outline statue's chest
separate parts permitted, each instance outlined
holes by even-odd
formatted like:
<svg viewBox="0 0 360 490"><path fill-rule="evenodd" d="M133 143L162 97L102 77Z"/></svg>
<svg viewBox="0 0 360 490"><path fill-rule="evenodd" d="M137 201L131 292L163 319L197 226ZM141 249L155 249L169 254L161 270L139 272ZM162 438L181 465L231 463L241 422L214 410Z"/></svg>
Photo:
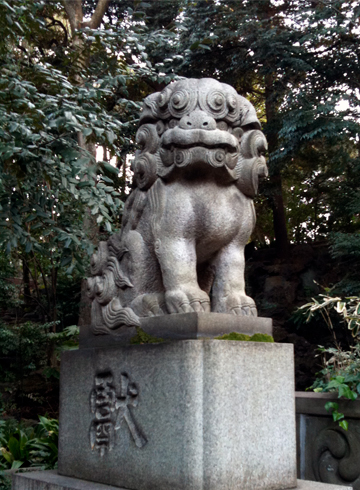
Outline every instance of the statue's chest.
<svg viewBox="0 0 360 490"><path fill-rule="evenodd" d="M212 246L216 249L225 245L234 239L240 232L250 233L253 227L254 221L252 206L251 201L246 197L234 186L225 187L209 186L194 188L190 198L192 203L193 216L196 227L196 240L201 247L212 248Z"/></svg>

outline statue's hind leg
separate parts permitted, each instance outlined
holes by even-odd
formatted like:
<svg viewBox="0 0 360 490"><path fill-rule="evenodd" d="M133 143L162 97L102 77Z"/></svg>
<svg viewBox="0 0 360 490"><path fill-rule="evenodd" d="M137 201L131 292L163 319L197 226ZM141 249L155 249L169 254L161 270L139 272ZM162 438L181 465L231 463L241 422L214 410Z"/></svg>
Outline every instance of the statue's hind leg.
<svg viewBox="0 0 360 490"><path fill-rule="evenodd" d="M127 234L123 242L123 249L120 263L120 267L124 274L129 280L131 287L127 287L120 291L120 296L123 304L131 307L136 314L141 317L160 315L166 313L165 301L164 296L160 269L156 259L147 246L141 234L135 230L131 230Z"/></svg>

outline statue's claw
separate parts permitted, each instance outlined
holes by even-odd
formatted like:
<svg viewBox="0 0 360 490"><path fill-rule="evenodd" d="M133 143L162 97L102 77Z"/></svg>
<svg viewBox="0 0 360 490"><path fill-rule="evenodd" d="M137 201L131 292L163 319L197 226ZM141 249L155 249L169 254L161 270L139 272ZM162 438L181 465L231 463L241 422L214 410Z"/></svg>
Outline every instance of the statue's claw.
<svg viewBox="0 0 360 490"><path fill-rule="evenodd" d="M232 294L223 298L222 304L220 312L227 312L239 316L257 316L257 312L256 307L254 301L243 293L239 293L235 294Z"/></svg>
<svg viewBox="0 0 360 490"><path fill-rule="evenodd" d="M154 293L140 295L132 302L131 307L137 314L138 316L143 317L159 316L164 315L166 310L164 297L162 293L155 294Z"/></svg>
<svg viewBox="0 0 360 490"><path fill-rule="evenodd" d="M202 312L204 311L200 301L195 301L190 304L190 305L193 311L198 312Z"/></svg>
<svg viewBox="0 0 360 490"><path fill-rule="evenodd" d="M242 315L245 316L250 316L251 314L251 310L250 306L243 306L242 309Z"/></svg>
<svg viewBox="0 0 360 490"><path fill-rule="evenodd" d="M164 313L160 307L159 305L155 305L150 309L149 314L149 316L160 316L164 315Z"/></svg>
<svg viewBox="0 0 360 490"><path fill-rule="evenodd" d="M195 288L192 290L187 291L179 289L166 292L165 296L166 302L167 307L170 313L180 313L203 312L210 312L210 300L207 294L203 291L199 289Z"/></svg>

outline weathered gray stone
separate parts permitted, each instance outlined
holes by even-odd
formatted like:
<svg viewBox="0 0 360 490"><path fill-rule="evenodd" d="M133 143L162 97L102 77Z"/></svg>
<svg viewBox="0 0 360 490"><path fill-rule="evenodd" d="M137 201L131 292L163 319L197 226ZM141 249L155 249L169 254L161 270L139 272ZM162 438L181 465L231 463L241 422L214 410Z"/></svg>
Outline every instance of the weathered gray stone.
<svg viewBox="0 0 360 490"><path fill-rule="evenodd" d="M82 349L76 352L65 352L62 360L59 455L59 473L65 475L137 490L226 490L239 488L243 490L280 489L296 487L295 425L294 416L293 353L292 345L214 340L190 340L178 342L99 349Z"/></svg>
<svg viewBox="0 0 360 490"><path fill-rule="evenodd" d="M126 490L115 487L59 475L56 471L40 471L42 472L19 474L15 475L13 482L13 490ZM298 480L296 490L350 490L352 487L325 484L321 483ZM272 486L271 488L263 487L263 490L274 490ZM171 490L170 486L167 490Z"/></svg>
<svg viewBox="0 0 360 490"><path fill-rule="evenodd" d="M217 313L194 313L176 314L142 318L141 321L141 328L150 335L164 339L179 340L192 339L211 338L234 332L251 335L255 333L263 333L272 335L272 320L269 318L265 318L249 316L241 316ZM90 327L82 326L80 330L80 348L96 347L100 347L117 344L118 345L126 345L136 333L135 327L129 327L112 332L108 335L94 335Z"/></svg>
<svg viewBox="0 0 360 490"><path fill-rule="evenodd" d="M135 188L126 202L121 232L100 245L91 262L92 277L88 279L88 291L92 301L91 328L94 334L106 334L123 326L140 326L140 318L177 313L206 312L229 313L242 316L257 316L256 307L253 300L245 293L244 270L244 248L252 232L255 222L255 214L252 199L257 192L259 178L268 173L264 156L267 144L252 104L228 85L208 78L204 79L184 79L171 84L160 93L153 94L145 99L136 142L142 147L136 154L133 166Z"/></svg>

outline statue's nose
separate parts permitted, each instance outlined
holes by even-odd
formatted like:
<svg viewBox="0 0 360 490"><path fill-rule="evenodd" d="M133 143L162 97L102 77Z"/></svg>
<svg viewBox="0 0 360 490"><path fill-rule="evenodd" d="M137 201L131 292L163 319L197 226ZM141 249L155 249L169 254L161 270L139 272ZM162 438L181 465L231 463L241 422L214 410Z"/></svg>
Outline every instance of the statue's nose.
<svg viewBox="0 0 360 490"><path fill-rule="evenodd" d="M216 129L216 122L214 118L213 118L204 111L196 110L182 117L178 126L182 129L188 130L195 129L212 130Z"/></svg>

